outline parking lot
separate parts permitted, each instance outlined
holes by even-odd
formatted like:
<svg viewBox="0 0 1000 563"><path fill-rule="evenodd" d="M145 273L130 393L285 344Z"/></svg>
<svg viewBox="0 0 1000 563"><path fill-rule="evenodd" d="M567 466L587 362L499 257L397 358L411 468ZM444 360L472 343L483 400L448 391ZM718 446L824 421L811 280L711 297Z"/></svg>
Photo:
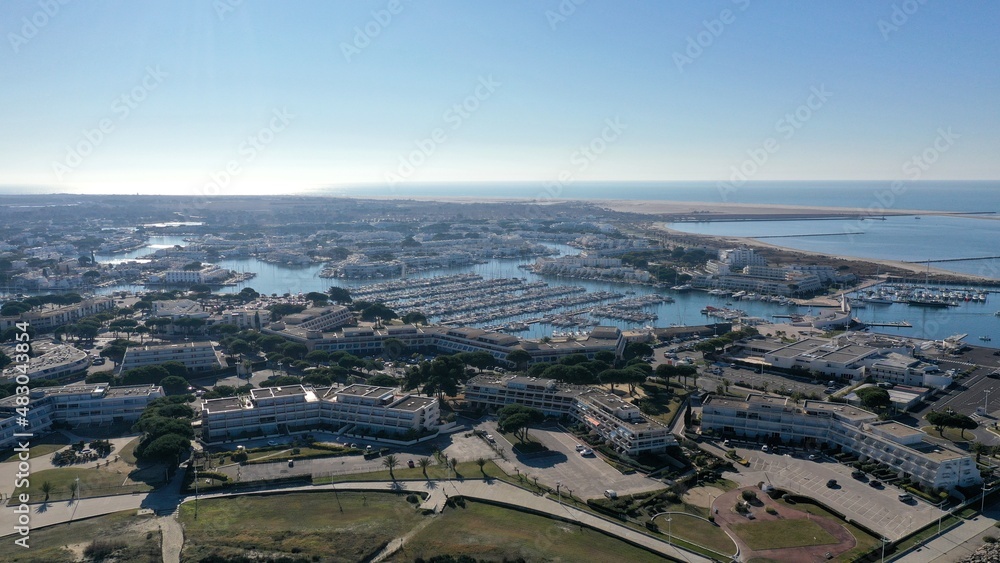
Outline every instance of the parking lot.
<svg viewBox="0 0 1000 563"><path fill-rule="evenodd" d="M562 490L571 491L574 496L584 499L602 496L605 490L612 489L623 495L665 487L659 480L648 478L641 474L624 475L607 463L599 456L585 457L575 450L580 443L573 435L558 428L545 429L530 429L530 435L549 449L550 453L540 456L518 456L508 453L506 458L523 474L538 478L539 482L551 487L560 482ZM492 434L500 446L510 453L512 446L496 429L495 422L486 422L476 427Z"/></svg>
<svg viewBox="0 0 1000 563"><path fill-rule="evenodd" d="M817 461L809 461L804 454L768 454L756 448L736 448L738 453L750 463L749 467L741 470L739 477L743 485L754 485L761 482L772 484L776 488L814 498L842 513L849 519L886 536L891 539L897 539L937 520L944 512L920 500L914 500L904 504L897 497L902 491L892 486L884 485L880 488L873 488L865 481L854 480L851 476L852 469L822 455ZM837 480L835 488L826 487L829 479Z"/></svg>

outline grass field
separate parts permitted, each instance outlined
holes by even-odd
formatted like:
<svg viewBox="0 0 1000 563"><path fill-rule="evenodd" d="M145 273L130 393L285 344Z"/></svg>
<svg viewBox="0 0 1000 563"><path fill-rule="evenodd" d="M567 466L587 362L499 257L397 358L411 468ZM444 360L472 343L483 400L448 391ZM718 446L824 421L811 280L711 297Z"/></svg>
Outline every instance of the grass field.
<svg viewBox="0 0 1000 563"><path fill-rule="evenodd" d="M125 445L118 454L125 462L133 465L137 464L137 459L134 452L135 449L141 440L141 436L132 440Z"/></svg>
<svg viewBox="0 0 1000 563"><path fill-rule="evenodd" d="M806 503L798 503L793 506L781 501L785 505L792 509L807 512L812 515L826 518L835 521L846 528L854 537L857 542L856 547L852 550L837 557L837 561L854 561L863 554L868 552L879 544L879 539L869 534L856 526L841 519L818 505Z"/></svg>
<svg viewBox="0 0 1000 563"><path fill-rule="evenodd" d="M150 517L139 517L134 510L116 513L94 518L48 527L30 532L29 550L13 544L13 538L9 537L0 543L0 561L15 563L69 563L83 560L83 550L93 541L113 541L117 543L114 561L121 563L156 563L162 561L160 533Z"/></svg>
<svg viewBox="0 0 1000 563"><path fill-rule="evenodd" d="M958 443L965 443L975 439L975 436L971 433L963 434L961 430L953 428L945 428L940 432L933 426L926 426L921 428L921 430L933 436L937 436Z"/></svg>
<svg viewBox="0 0 1000 563"><path fill-rule="evenodd" d="M673 514L669 517L673 520L668 524L666 516L661 516L655 519L661 533L665 535L669 532L672 537L684 539L703 546L723 554L732 554L736 552L736 545L721 528L699 518L682 514Z"/></svg>
<svg viewBox="0 0 1000 563"><path fill-rule="evenodd" d="M35 458L51 454L61 449L70 443L66 436L59 432L53 432L39 439L31 440L32 445L29 449L29 458ZM13 461L18 459L18 452L13 452L1 462Z"/></svg>
<svg viewBox="0 0 1000 563"><path fill-rule="evenodd" d="M122 486L128 475L119 474L110 470L78 467L69 467L38 471L30 476L30 487L16 489L12 497L16 497L25 491L29 494L32 502L41 502L45 496L41 489L43 483L48 482L53 486L49 496L50 502L71 499L70 485L78 478L80 487L79 497L83 498L119 494L130 494L134 491L150 491L153 487L150 483L130 481L126 486ZM152 478L162 475L162 470L156 469ZM143 477L134 471L131 477Z"/></svg>
<svg viewBox="0 0 1000 563"><path fill-rule="evenodd" d="M519 558L529 561L626 561L630 563L663 562L663 558L601 533L575 525L486 504L467 501L465 507L448 510L437 516L425 527L416 532L405 544L405 552L399 552L388 560L398 563L410 562L419 557L427 559L436 555L448 554L457 556L461 554L490 561L513 560Z"/></svg>
<svg viewBox="0 0 1000 563"><path fill-rule="evenodd" d="M377 553L386 542L407 532L424 518L402 495L372 492L343 492L336 494L324 493L296 493L262 496L243 496L199 501L197 520L193 501L181 505L179 519L185 528L185 543L182 554L183 561L197 561L214 553L227 558L250 551L263 552L276 558L281 556L329 561L361 561Z"/></svg>
<svg viewBox="0 0 1000 563"><path fill-rule="evenodd" d="M762 550L832 544L838 543L837 540L816 523L810 520L787 520L758 521L732 525L731 529L753 550L757 551Z"/></svg>

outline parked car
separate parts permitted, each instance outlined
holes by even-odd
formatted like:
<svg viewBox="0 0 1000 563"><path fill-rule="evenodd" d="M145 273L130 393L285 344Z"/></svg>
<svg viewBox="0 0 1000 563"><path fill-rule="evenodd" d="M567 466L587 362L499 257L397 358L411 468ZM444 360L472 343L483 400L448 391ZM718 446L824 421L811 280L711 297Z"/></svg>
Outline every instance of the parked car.
<svg viewBox="0 0 1000 563"><path fill-rule="evenodd" d="M767 453L771 450L770 449L768 445L764 445L761 447L761 451L765 453Z"/></svg>
<svg viewBox="0 0 1000 563"><path fill-rule="evenodd" d="M294 460L292 459L288 459L288 467L293 467L294 465Z"/></svg>
<svg viewBox="0 0 1000 563"><path fill-rule="evenodd" d="M913 499L912 495L908 493L902 493L898 495L898 500L901 502L908 503L912 501Z"/></svg>
<svg viewBox="0 0 1000 563"><path fill-rule="evenodd" d="M869 485L874 488L880 488L882 487L882 483L878 480L871 480L870 482L869 480Z"/></svg>
<svg viewBox="0 0 1000 563"><path fill-rule="evenodd" d="M581 452L586 449L586 447L580 444L577 444L575 448L577 452Z"/></svg>
<svg viewBox="0 0 1000 563"><path fill-rule="evenodd" d="M415 466L414 460L410 459L406 462L409 468L414 468Z"/></svg>
<svg viewBox="0 0 1000 563"><path fill-rule="evenodd" d="M866 475L863 471L859 470L854 470L851 475L853 479L861 480L865 480L866 476Z"/></svg>
<svg viewBox="0 0 1000 563"><path fill-rule="evenodd" d="M617 498L617 492L614 490L609 489L604 492L605 497L612 500Z"/></svg>
<svg viewBox="0 0 1000 563"><path fill-rule="evenodd" d="M591 457L595 455L593 451L593 450L585 448L586 449L584 449L580 451L580 455L584 457Z"/></svg>

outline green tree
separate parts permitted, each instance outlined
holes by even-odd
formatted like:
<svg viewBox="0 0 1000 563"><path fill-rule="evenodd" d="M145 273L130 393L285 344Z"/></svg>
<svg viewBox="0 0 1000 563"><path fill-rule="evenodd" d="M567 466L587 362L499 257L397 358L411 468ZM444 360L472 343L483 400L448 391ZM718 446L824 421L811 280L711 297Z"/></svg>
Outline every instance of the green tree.
<svg viewBox="0 0 1000 563"><path fill-rule="evenodd" d="M189 383L185 378L172 375L164 378L160 383L167 395L174 395L186 393L188 392Z"/></svg>
<svg viewBox="0 0 1000 563"><path fill-rule="evenodd" d="M891 399L889 393L884 389L877 387L865 387L857 390L856 393L863 406L872 410L881 410L891 406Z"/></svg>
<svg viewBox="0 0 1000 563"><path fill-rule="evenodd" d="M540 410L520 404L510 404L505 406L498 411L498 427L502 433L512 433L523 444L527 439L529 426L536 424L544 420L544 415Z"/></svg>
<svg viewBox="0 0 1000 563"><path fill-rule="evenodd" d="M395 481L394 473L394 469L398 466L399 462L398 458L394 454L390 454L383 457L382 465L388 469L390 473L390 477L392 481Z"/></svg>
<svg viewBox="0 0 1000 563"><path fill-rule="evenodd" d="M340 304L347 304L352 302L352 299L348 290L340 287L332 286L327 291L330 300Z"/></svg>
<svg viewBox="0 0 1000 563"><path fill-rule="evenodd" d="M653 350L651 346L645 343L639 342L629 342L624 349L623 358L627 361L636 358L641 358L653 355Z"/></svg>
<svg viewBox="0 0 1000 563"><path fill-rule="evenodd" d="M530 354L523 350L518 349L510 352L506 357L506 361L514 365L518 371L523 371L532 358Z"/></svg>
<svg viewBox="0 0 1000 563"><path fill-rule="evenodd" d="M428 479L427 472L427 468L431 463L431 459L426 457L418 458L417 464L421 469L424 477Z"/></svg>
<svg viewBox="0 0 1000 563"><path fill-rule="evenodd" d="M406 324L427 324L427 317L422 313L415 311L405 314L402 318L402 322Z"/></svg>
<svg viewBox="0 0 1000 563"><path fill-rule="evenodd" d="M484 466L486 465L487 461L484 457L480 457L476 459L476 463L480 469L481 472L484 478L484 480L487 476L485 472Z"/></svg>
<svg viewBox="0 0 1000 563"><path fill-rule="evenodd" d="M45 494L44 500L46 503L49 499L50 495L54 490L54 487L51 482L46 480L42 484L40 487L41 491Z"/></svg>
<svg viewBox="0 0 1000 563"><path fill-rule="evenodd" d="M382 374L377 374L369 378L367 382L369 385L387 387L397 387L400 383L393 377L384 373Z"/></svg>

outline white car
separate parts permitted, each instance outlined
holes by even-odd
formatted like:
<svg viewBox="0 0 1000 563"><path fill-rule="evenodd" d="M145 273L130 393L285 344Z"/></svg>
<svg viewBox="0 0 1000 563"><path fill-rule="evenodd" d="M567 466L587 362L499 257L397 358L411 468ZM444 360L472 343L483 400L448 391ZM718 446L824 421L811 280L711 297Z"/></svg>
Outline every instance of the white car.
<svg viewBox="0 0 1000 563"><path fill-rule="evenodd" d="M593 451L589 449L586 448L580 451L580 455L584 457L590 457L595 455Z"/></svg>
<svg viewBox="0 0 1000 563"><path fill-rule="evenodd" d="M586 449L585 446L578 444L575 448L577 452L581 452L585 450Z"/></svg>

